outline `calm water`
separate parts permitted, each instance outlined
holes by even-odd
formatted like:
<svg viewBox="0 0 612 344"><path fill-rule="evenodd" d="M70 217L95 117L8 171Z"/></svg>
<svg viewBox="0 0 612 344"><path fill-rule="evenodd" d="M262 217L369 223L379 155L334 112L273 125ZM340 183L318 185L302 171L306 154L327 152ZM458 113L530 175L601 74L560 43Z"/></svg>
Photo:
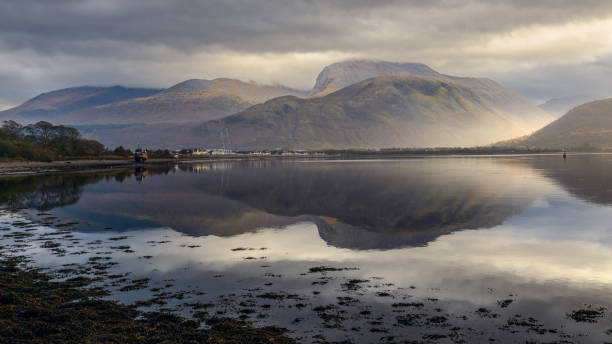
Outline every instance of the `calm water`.
<svg viewBox="0 0 612 344"><path fill-rule="evenodd" d="M467 157L353 161L277 161L189 164L169 168L8 178L0 181L0 233L2 250L33 257L33 264L57 270L60 277L74 267L98 265L79 273L102 277L98 283L113 290L109 298L129 303L140 302L141 309L167 309L184 315L205 318L216 315L245 318L257 324L284 326L304 342L348 341L357 342L487 342L492 339L504 342L600 342L612 340L612 324L608 309L612 304L612 155L572 155L565 161L559 156ZM588 319L580 318L581 313L593 315Z"/></svg>

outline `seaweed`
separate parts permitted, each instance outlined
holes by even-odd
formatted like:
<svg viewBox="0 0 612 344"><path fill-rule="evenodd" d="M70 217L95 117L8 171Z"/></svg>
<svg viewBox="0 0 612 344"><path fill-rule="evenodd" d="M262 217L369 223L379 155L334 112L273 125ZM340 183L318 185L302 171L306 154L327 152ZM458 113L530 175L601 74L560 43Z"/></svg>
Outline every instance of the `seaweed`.
<svg viewBox="0 0 612 344"><path fill-rule="evenodd" d="M0 255L0 342L7 343L89 342L152 343L172 342L185 343L296 343L285 335L286 330L271 326L256 328L245 322L236 319L199 317L192 320L164 312L139 312L135 307L100 299L106 291L96 288L85 288L89 281L85 279L74 279L62 282L53 282L51 276L35 269L23 267L24 258L8 258ZM202 328L200 318L206 318L207 329Z"/></svg>

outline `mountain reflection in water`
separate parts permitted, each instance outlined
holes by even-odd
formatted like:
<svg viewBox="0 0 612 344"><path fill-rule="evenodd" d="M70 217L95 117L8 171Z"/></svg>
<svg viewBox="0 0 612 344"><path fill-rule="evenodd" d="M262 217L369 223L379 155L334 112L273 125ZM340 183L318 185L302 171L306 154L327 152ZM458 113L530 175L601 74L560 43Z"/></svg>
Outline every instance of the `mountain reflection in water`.
<svg viewBox="0 0 612 344"><path fill-rule="evenodd" d="M385 249L408 246L422 246L441 235L457 230L495 227L514 215L521 213L539 198L555 190L558 183L575 196L588 201L607 204L612 200L612 192L606 175L612 168L612 158L606 155L570 156L566 162L556 156L491 157L455 157L391 160L327 161L271 161L189 164L172 167L121 171L32 176L0 180L0 200L5 208L28 208L47 211L68 220L79 222L79 230L93 231L111 227L116 230L165 226L192 236L210 235L229 236L271 227L282 227L301 222L316 223L320 236L331 246L355 249Z"/></svg>

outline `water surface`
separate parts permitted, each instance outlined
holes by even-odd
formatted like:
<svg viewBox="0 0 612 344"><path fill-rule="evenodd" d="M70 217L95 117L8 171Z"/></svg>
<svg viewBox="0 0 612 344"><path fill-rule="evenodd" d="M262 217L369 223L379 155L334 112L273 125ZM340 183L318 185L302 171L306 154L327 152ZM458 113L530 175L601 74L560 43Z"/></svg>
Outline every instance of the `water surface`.
<svg viewBox="0 0 612 344"><path fill-rule="evenodd" d="M449 157L391 160L321 161L272 161L190 164L164 168L22 177L0 180L0 200L5 210L0 217L3 249L33 257L33 264L60 270L89 264L93 268L79 273L104 277L99 283L113 290L109 298L129 303L138 302L142 309L167 309L189 317L238 316L258 324L272 324L288 328L293 336L305 342L341 341L364 342L389 341L486 342L492 339L505 342L539 341L598 342L611 340L608 308L612 301L612 183L608 177L612 171L612 155L573 155L565 161L557 156Z"/></svg>

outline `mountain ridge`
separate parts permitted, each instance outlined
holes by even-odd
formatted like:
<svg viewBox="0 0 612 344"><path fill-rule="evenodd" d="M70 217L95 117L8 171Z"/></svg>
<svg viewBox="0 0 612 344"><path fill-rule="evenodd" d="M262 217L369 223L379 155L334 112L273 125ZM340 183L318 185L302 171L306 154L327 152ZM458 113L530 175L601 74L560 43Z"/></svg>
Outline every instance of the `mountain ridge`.
<svg viewBox="0 0 612 344"><path fill-rule="evenodd" d="M228 78L206 79L189 79L145 97L137 97L80 108L53 117L57 122L76 126L84 130L85 135L112 146L142 144L166 147L196 146L213 148L219 144L219 130L239 119L241 115L263 109L262 113L290 113L299 107L302 118L284 119L280 116L259 120L247 116L254 126L251 130L244 130L238 137L258 137L257 142L268 141L263 145L233 147L243 149L268 147L274 140L268 137L283 136L275 144L296 149L319 147L337 148L342 147L381 147L381 144L419 146L443 145L460 146L475 144L487 144L515 136L526 135L550 122L552 117L513 91L504 88L492 80L484 78L457 77L442 74L421 63L399 63L369 60L350 60L332 64L322 69L311 91L301 91L281 86L270 86ZM382 80L395 78L407 80L430 78L429 87L434 78L438 92L441 86L448 87L455 99L437 98L427 95L426 87L411 96L392 86L393 81L386 85L379 84ZM401 111L405 115L425 115L423 123L413 123L413 127L446 128L439 133L431 132L425 137L397 119ZM476 132L453 119L454 124L442 123L459 114L469 119L469 109L473 110L476 117L481 116L484 122L479 125L470 119L471 124L483 132ZM359 87L350 87L368 80L377 78L376 87L382 87L376 95L363 93ZM325 144L315 145L314 137L332 137L331 131L340 132L347 141L343 143L335 139ZM400 138L400 127L414 137L423 137L421 142ZM453 125L477 138L469 141L464 135L452 129ZM308 135L301 131L303 120L319 121L305 126ZM276 127L279 132L271 132L265 127L257 127L268 120L267 127ZM436 117L430 109L438 109L447 116ZM430 137L441 134L445 139L434 142ZM293 135L310 142L300 148L301 139L292 139ZM378 138L390 134L394 138L386 141ZM376 143L366 143L366 138L375 139ZM505 123L506 130L502 131L499 123ZM373 126L370 132L363 126ZM249 140L240 138L237 142ZM492 141L483 142L486 137ZM349 128L355 132L348 133Z"/></svg>
<svg viewBox="0 0 612 344"><path fill-rule="evenodd" d="M202 121L220 118L245 109L250 106L268 99L287 94L305 95L306 91L301 91L282 86L270 86L244 82L236 79L224 78L210 79L190 79L176 84L166 89L157 89L130 97L119 98L112 101L82 104L82 106L62 107L54 110L51 117L51 112L45 110L39 99L56 97L50 100L61 103L63 94L77 91L90 93L98 89L103 90L108 88L86 86L57 90L41 94L14 108L0 112L0 117L14 119L37 120L52 120L59 123L77 125L146 123ZM24 110L37 115L35 116L24 114ZM117 85L115 88L128 89Z"/></svg>
<svg viewBox="0 0 612 344"><path fill-rule="evenodd" d="M132 88L121 86L112 86L108 87L98 86L79 86L45 92L40 94L15 107L0 112L0 117L7 119L11 119L25 121L32 121L43 120L50 121L58 119L62 114L73 111L80 108L102 105L127 99L149 96L161 91L161 89L137 88Z"/></svg>

